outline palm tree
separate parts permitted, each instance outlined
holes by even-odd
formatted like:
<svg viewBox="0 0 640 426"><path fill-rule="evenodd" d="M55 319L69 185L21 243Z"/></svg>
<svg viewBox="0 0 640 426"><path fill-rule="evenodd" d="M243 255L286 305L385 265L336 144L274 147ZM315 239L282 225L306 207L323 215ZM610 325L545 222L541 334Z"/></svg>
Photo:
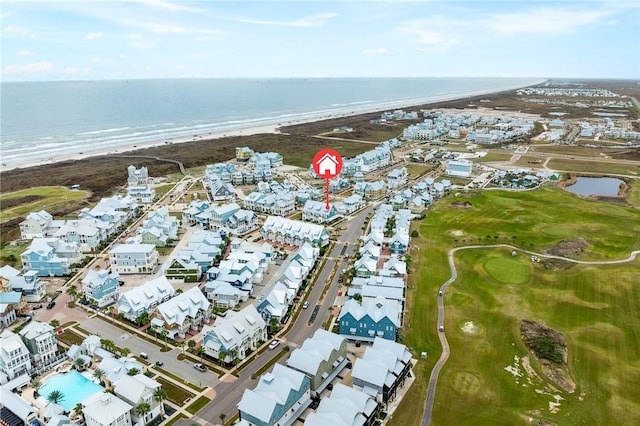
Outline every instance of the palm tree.
<svg viewBox="0 0 640 426"><path fill-rule="evenodd" d="M71 285L71 286L67 288L66 293L72 297L74 302L75 302L78 296L78 293L76 285Z"/></svg>
<svg viewBox="0 0 640 426"><path fill-rule="evenodd" d="M136 368L132 368L128 370L127 373L128 376L133 376L137 375L140 371Z"/></svg>
<svg viewBox="0 0 640 426"><path fill-rule="evenodd" d="M50 392L46 399L52 403L56 404L59 403L65 399L64 395L61 391L57 390L52 390L54 391Z"/></svg>
<svg viewBox="0 0 640 426"><path fill-rule="evenodd" d="M189 348L192 352L194 348L196 344L197 343L193 340L189 340L187 343L188 348Z"/></svg>
<svg viewBox="0 0 640 426"><path fill-rule="evenodd" d="M167 337L169 333L167 329L166 328L162 328L160 332L165 341L165 347L166 349L168 344L167 341Z"/></svg>
<svg viewBox="0 0 640 426"><path fill-rule="evenodd" d="M85 362L82 358L78 357L79 358L74 359L73 364L76 369L76 370L81 371L79 370L84 369Z"/></svg>
<svg viewBox="0 0 640 426"><path fill-rule="evenodd" d="M135 407L135 412L136 414L145 418L146 416L151 410L150 404L144 402L139 404Z"/></svg>
<svg viewBox="0 0 640 426"><path fill-rule="evenodd" d="M184 349L186 345L186 342L184 341L180 341L182 342L176 342L176 347L177 345L180 349L181 348L183 355L184 353Z"/></svg>
<svg viewBox="0 0 640 426"><path fill-rule="evenodd" d="M225 413L221 413L220 415L219 413L219 417L223 425L224 425L224 419L226 418L226 414Z"/></svg>
<svg viewBox="0 0 640 426"><path fill-rule="evenodd" d="M74 411L76 415L81 416L83 415L83 406L80 402L76 404L73 411Z"/></svg>
<svg viewBox="0 0 640 426"><path fill-rule="evenodd" d="M123 357L128 357L128 356L131 352L131 350L129 348L125 347L120 349L120 352Z"/></svg>
<svg viewBox="0 0 640 426"><path fill-rule="evenodd" d="M200 357L201 362L202 361L202 357L204 353L204 348L201 346L199 346L199 347L195 349L195 354Z"/></svg>
<svg viewBox="0 0 640 426"><path fill-rule="evenodd" d="M110 340L106 339L101 339L100 342L102 346L105 350L112 351L115 346L114 342Z"/></svg>
<svg viewBox="0 0 640 426"><path fill-rule="evenodd" d="M42 383L40 380L36 379L34 379L31 383L31 385L33 388L36 395L39 393L39 389L42 387Z"/></svg>
<svg viewBox="0 0 640 426"><path fill-rule="evenodd" d="M99 381L101 385L103 384L102 377L105 373L104 371L98 368L94 371L93 376L93 377Z"/></svg>
<svg viewBox="0 0 640 426"><path fill-rule="evenodd" d="M153 393L153 397L155 401L160 402L161 411L164 412L164 407L162 403L163 400L167 399L168 396L166 392L162 387L158 387Z"/></svg>

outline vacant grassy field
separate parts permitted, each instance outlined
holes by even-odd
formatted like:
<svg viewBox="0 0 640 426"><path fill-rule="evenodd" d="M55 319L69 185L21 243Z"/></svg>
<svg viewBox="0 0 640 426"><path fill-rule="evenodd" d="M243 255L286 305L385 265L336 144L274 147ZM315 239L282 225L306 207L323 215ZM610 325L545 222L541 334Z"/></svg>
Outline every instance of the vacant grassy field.
<svg viewBox="0 0 640 426"><path fill-rule="evenodd" d="M640 377L640 320L637 314L640 298L637 278L640 262L603 266L577 265L563 271L551 271L522 254L512 257L509 248L463 250L455 255L459 278L445 294L447 335L451 348L451 356L440 374L433 413L433 424L523 424L530 417L559 424L639 424L640 396L634 389ZM433 364L441 354L436 329L437 288L450 276L446 255L450 247L475 244L510 243L541 252L553 247L561 240L575 236L583 237L589 245L580 258L584 260L613 260L627 257L630 251L640 249L640 206L623 206L578 198L560 189L550 187L528 192L485 191L439 201L422 221L414 226L420 235L411 241L420 248L412 252L413 270L409 277L408 301L411 309L403 340L417 357L422 350L430 354L426 361L420 360L416 369L417 381L393 416L392 425L419 424L429 375ZM522 319L535 320L564 334L569 344L569 363L577 391L569 394L552 389L548 380L527 377L521 359L528 353L520 337L519 324ZM469 201L473 206L466 210L450 208L453 201ZM531 360L532 368L543 378L538 362ZM558 412L552 414L549 403L560 403ZM631 202L638 200L637 185L633 188ZM508 365L518 373L519 377L505 370Z"/></svg>
<svg viewBox="0 0 640 426"><path fill-rule="evenodd" d="M563 159L553 158L547 165L548 168L564 171L583 172L594 173L627 175L636 176L640 176L640 167L635 165L623 164L619 164L611 162L581 161L578 159Z"/></svg>

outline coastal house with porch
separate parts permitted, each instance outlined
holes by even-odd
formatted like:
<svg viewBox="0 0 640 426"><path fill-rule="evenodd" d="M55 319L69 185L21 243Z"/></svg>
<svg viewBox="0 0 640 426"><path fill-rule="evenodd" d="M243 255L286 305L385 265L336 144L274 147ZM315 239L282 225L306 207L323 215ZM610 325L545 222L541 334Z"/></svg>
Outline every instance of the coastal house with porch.
<svg viewBox="0 0 640 426"><path fill-rule="evenodd" d="M58 348L54 329L51 325L37 321L32 321L20 329L19 334L31 356L34 366L50 364L57 356Z"/></svg>
<svg viewBox="0 0 640 426"><path fill-rule="evenodd" d="M363 391L376 399L377 402L386 405L395 400L399 391L410 377L412 368L411 355L406 346L395 342L391 340L387 340L376 337L371 347L367 347L362 358L356 359L352 372L353 387Z"/></svg>
<svg viewBox="0 0 640 426"><path fill-rule="evenodd" d="M29 350L19 336L10 330L5 330L0 335L0 372L7 376L10 381L23 374L28 374L32 368L32 364Z"/></svg>
<svg viewBox="0 0 640 426"><path fill-rule="evenodd" d="M155 307L171 298L175 295L175 290L164 275L154 279L121 294L118 303L118 312L124 314L125 318L135 322L138 317L145 313L150 314Z"/></svg>
<svg viewBox="0 0 640 426"><path fill-rule="evenodd" d="M208 281L205 285L204 290L207 297L215 307L220 307L232 309L236 307L241 303L249 299L249 293L227 282L214 280L215 281Z"/></svg>
<svg viewBox="0 0 640 426"><path fill-rule="evenodd" d="M158 263L159 255L154 244L147 244L133 243L131 244L117 244L110 250L109 255L110 264L113 271L122 274L137 274L144 273L149 274L153 273Z"/></svg>
<svg viewBox="0 0 640 426"><path fill-rule="evenodd" d="M347 339L365 341L373 341L375 337L382 337L382 338L395 341L396 335L396 331L400 326L400 313L397 303L380 297L372 300L363 300L361 304L354 299L349 299L342 307L339 317L339 328L340 334Z"/></svg>
<svg viewBox="0 0 640 426"><path fill-rule="evenodd" d="M31 270L21 272L14 268L8 265L0 267L0 280L4 279L8 282L2 285L2 289L10 288L14 291L22 294L22 297L25 302L39 302L45 296L46 292L45 285L38 275L37 271Z"/></svg>
<svg viewBox="0 0 640 426"><path fill-rule="evenodd" d="M313 396L319 395L346 366L348 362L347 355L347 344L344 338L334 333L319 328L311 337L306 339L301 346L293 351L287 361L286 365L308 376L311 380L311 392Z"/></svg>
<svg viewBox="0 0 640 426"><path fill-rule="evenodd" d="M82 402L83 408L82 412L87 426L132 426L131 412L134 408L132 405L124 401L113 394L99 392Z"/></svg>
<svg viewBox="0 0 640 426"><path fill-rule="evenodd" d="M66 243L56 238L34 238L28 248L21 255L22 264L25 271L32 270L36 271L38 276L64 276L71 274L71 265L78 263L81 259L81 254L80 249L77 243Z"/></svg>
<svg viewBox="0 0 640 426"><path fill-rule="evenodd" d="M266 324L256 309L253 305L249 305L239 311L228 311L225 317L218 318L213 326L204 326L201 332L203 336L203 346L206 354L213 358L229 364L235 360L242 360L251 352L257 349L261 343L267 340Z"/></svg>
<svg viewBox="0 0 640 426"><path fill-rule="evenodd" d="M325 247L329 242L329 233L325 227L317 224L311 224L306 222L288 219L277 216L268 216L261 229L261 235L266 240L289 245L298 246L302 245L305 241L316 247Z"/></svg>
<svg viewBox="0 0 640 426"><path fill-rule="evenodd" d="M50 223L53 219L52 215L44 210L40 210L42 211L29 213L23 221L19 225L21 233L21 239L43 238L47 236L46 231Z"/></svg>
<svg viewBox="0 0 640 426"><path fill-rule="evenodd" d="M131 412L131 417L133 425L146 425L152 420L164 414L164 406L163 401L155 398L155 392L161 388L161 384L141 373L131 376L125 375L116 382L113 387L114 394L134 408ZM149 412L139 413L135 408L141 404L149 404Z"/></svg>
<svg viewBox="0 0 640 426"><path fill-rule="evenodd" d="M246 389L238 406L240 420L256 426L267 426L276 425L291 426L311 403L310 379L302 373L280 364L275 364L271 372L263 374L259 379L255 389Z"/></svg>
<svg viewBox="0 0 640 426"><path fill-rule="evenodd" d="M203 200L196 199L189 204L186 209L182 210L182 223L187 224L192 226L197 224L197 216L208 209L210 205L207 201Z"/></svg>
<svg viewBox="0 0 640 426"><path fill-rule="evenodd" d="M376 417L376 413L378 404L373 397L360 390L338 383L332 389L330 396L321 399L320 403L317 409L306 417L304 422L305 426L330 426L347 425L370 426L378 424Z"/></svg>
<svg viewBox="0 0 640 426"><path fill-rule="evenodd" d="M208 322L212 316L213 308L211 304L204 295L200 289L196 286L158 305L152 316L151 323L151 328L159 334L162 334L162 330L166 330L168 337L172 339L183 338L192 331L197 331L204 322Z"/></svg>
<svg viewBox="0 0 640 426"><path fill-rule="evenodd" d="M95 300L100 308L111 305L117 302L120 296L119 287L120 283L119 274L108 269L101 270L88 270L86 275L82 280L82 290L87 300Z"/></svg>
<svg viewBox="0 0 640 426"><path fill-rule="evenodd" d="M303 208L302 217L303 220L318 223L327 223L332 221L336 216L337 218L338 213L334 205L330 203L327 210L327 204L324 202L309 200L305 204Z"/></svg>

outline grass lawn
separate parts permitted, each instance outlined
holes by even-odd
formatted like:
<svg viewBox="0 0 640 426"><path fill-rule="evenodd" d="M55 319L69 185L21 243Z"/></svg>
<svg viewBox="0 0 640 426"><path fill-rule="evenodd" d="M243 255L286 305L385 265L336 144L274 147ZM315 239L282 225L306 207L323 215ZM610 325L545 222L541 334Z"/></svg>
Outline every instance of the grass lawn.
<svg viewBox="0 0 640 426"><path fill-rule="evenodd" d="M201 409L208 403L212 400L211 399L205 396L200 396L196 401L189 405L186 409L189 413L194 414Z"/></svg>
<svg viewBox="0 0 640 426"><path fill-rule="evenodd" d="M57 339L70 346L74 344L80 345L83 341L85 338L74 332L68 329L61 332L63 333L56 335Z"/></svg>
<svg viewBox="0 0 640 426"><path fill-rule="evenodd" d="M169 426L183 419L186 419L187 417L186 415L182 413L178 413L175 417L166 423L165 426Z"/></svg>
<svg viewBox="0 0 640 426"><path fill-rule="evenodd" d="M59 205L73 202L90 197L90 192L81 190L71 190L62 186L43 186L2 194L0 194L0 203L3 207L0 213L0 222L5 222L18 217L24 216L32 211L49 210L60 207Z"/></svg>
<svg viewBox="0 0 640 426"><path fill-rule="evenodd" d="M640 176L640 167L634 165L589 161L581 161L577 158L574 160L568 159L560 159L554 158L546 165L550 168L565 171L581 172L600 173L606 174L608 173Z"/></svg>
<svg viewBox="0 0 640 426"><path fill-rule="evenodd" d="M586 424L640 424L640 396L634 384L640 380L640 319L637 314L640 298L637 282L640 260L618 265L577 265L562 271L545 269L543 264L531 262L530 256L520 253L512 258L510 248L464 249L455 254L458 277L445 294L447 336L451 349L451 354L439 377L432 419L434 425L465 424L522 424L528 417L561 425ZM542 253L561 240L575 236L583 237L589 245L581 255L581 260L612 260L626 258L631 250L640 250L640 208L578 198L558 188L546 187L539 190L523 192L483 191L444 199L435 204L423 221L414 224L420 236L411 241L420 248L412 251L412 272L409 276L407 299L409 314L404 332L404 343L412 349L415 357L424 350L429 354L428 360L419 360L415 370L417 380L393 416L390 425L420 424L430 369L441 353L436 328L437 289L450 275L446 256L449 249L457 245L512 243ZM577 390L572 394L553 389L535 360L531 360L532 367L542 379L527 377L522 359L528 352L521 339L519 325L525 319L537 321L562 333L568 341L570 370ZM449 207L453 201L470 201L472 209L460 210ZM639 183L628 202L636 203ZM552 412L550 403L560 403L557 413ZM509 365L520 377L505 370Z"/></svg>
<svg viewBox="0 0 640 426"><path fill-rule="evenodd" d="M505 161L509 160L513 155L512 153L504 152L489 152L483 157L469 159L475 163L482 162L487 163L485 162Z"/></svg>
<svg viewBox="0 0 640 426"><path fill-rule="evenodd" d="M22 264L21 259L21 255L28 247L32 243L29 239L28 241L16 242L4 244L0 250L0 266L9 265L17 269L21 269Z"/></svg>
<svg viewBox="0 0 640 426"><path fill-rule="evenodd" d="M160 383L167 394L167 399L175 404L179 406L183 406L186 399L191 398L196 395L176 385L161 377L154 379Z"/></svg>

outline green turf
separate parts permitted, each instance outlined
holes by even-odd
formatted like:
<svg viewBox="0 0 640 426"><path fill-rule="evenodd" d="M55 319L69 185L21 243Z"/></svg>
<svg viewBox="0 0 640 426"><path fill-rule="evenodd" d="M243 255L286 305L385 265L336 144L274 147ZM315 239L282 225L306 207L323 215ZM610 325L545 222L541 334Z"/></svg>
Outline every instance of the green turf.
<svg viewBox="0 0 640 426"><path fill-rule="evenodd" d="M514 260L510 258L503 257L497 258L489 258L484 264L484 267L488 274L494 279L503 283L512 284L523 284L529 281L530 277L530 266L518 260Z"/></svg>
<svg viewBox="0 0 640 426"><path fill-rule="evenodd" d="M23 190L4 194L0 194L0 205L11 199L29 197L39 197L36 199L27 201L6 209L3 207L0 213L0 222L5 222L18 217L23 216L33 211L38 211L44 209L50 209L54 206L74 201L81 200L90 196L90 192L81 190L71 190L65 187L59 186L44 186L42 187L30 188Z"/></svg>
<svg viewBox="0 0 640 426"><path fill-rule="evenodd" d="M640 424L640 394L636 389L640 376L640 288L638 284L639 261L615 265L578 265L563 271L546 270L542 263L533 263L524 252L512 257L510 248L463 249L455 255L458 278L445 293L446 315L445 327L452 353L440 374L432 418L433 425L468 424L524 424L528 418L562 425L585 424ZM436 329L438 287L450 277L446 252L455 245L510 243L531 250L542 252L573 236L584 238L589 245L581 256L581 260L610 260L626 258L631 250L640 250L640 212L636 185L632 188L629 206L579 198L561 189L546 187L535 191L517 192L485 191L442 200L434 205L424 220L414 225L420 236L413 239L412 263L407 300L410 307L403 341L416 353L427 351L430 358L419 361L414 385L393 415L390 425L419 424L426 391L426 384L433 364L441 352ZM578 388L573 394L548 390L549 380L527 379L521 361L517 365L523 376L516 378L504 368L516 365L514 358L529 354L520 337L519 323L524 319L535 320L562 333L568 341L570 373ZM451 208L452 201L470 201L472 208L465 210ZM561 396L559 412L549 412L549 402L556 402L550 394ZM472 334L462 328L469 320L481 333ZM542 377L540 366L532 359L532 367ZM504 274L512 269L520 272Z"/></svg>

